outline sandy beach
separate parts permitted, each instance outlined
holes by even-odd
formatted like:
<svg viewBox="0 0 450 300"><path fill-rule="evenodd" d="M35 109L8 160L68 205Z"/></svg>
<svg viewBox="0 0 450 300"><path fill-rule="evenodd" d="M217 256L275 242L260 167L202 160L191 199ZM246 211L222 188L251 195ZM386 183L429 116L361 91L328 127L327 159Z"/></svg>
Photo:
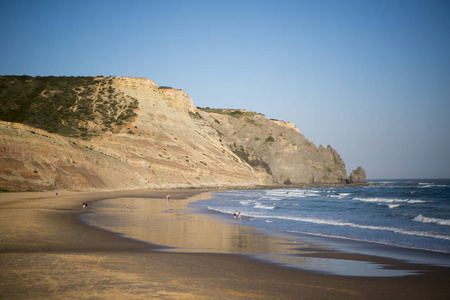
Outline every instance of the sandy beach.
<svg viewBox="0 0 450 300"><path fill-rule="evenodd" d="M192 197L207 197L206 191L187 190L155 191L134 191L78 193L65 191L25 193L0 193L0 299L59 299L63 298L140 299L149 298L172 299L228 299L232 297L240 299L446 299L450 293L450 269L441 267L412 264L383 257L363 257L350 253L337 253L317 250L311 255L353 260L367 260L394 266L399 269L420 271L415 275L392 277L356 277L328 275L286 267L237 254L172 251L163 251L161 246L142 242L131 238L125 238L111 232L83 224L77 216L85 212L80 205L86 200L92 208L101 200L125 198L145 198L153 210L157 211L165 196L170 192L172 203ZM183 218L184 225L189 227L206 226L205 218L200 215L195 218ZM164 223L162 218L152 229L164 233ZM211 239L205 236L198 239L208 240L207 248L224 239ZM238 244L230 242L228 252L239 253ZM252 234L241 228L239 235ZM178 210L172 216L182 215L184 211Z"/></svg>

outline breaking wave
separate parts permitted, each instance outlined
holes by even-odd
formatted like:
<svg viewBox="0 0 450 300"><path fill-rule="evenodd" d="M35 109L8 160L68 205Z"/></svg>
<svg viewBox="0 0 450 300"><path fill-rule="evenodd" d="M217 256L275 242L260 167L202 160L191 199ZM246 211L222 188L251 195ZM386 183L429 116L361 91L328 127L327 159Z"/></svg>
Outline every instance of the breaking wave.
<svg viewBox="0 0 450 300"><path fill-rule="evenodd" d="M365 202L371 202L378 203L376 202L385 203L408 203L412 204L419 203L426 203L427 201L422 200L402 199L381 198L366 198L354 197L353 200L355 200Z"/></svg>
<svg viewBox="0 0 450 300"><path fill-rule="evenodd" d="M279 219L292 220L296 221L313 223L317 224L321 224L337 226L344 226L363 229L383 231L387 231L405 235L415 236L426 237L445 240L450 240L450 236L442 235L431 234L426 232L421 231L407 230L393 227L383 226L364 225L348 222L344 222L333 220L327 220L311 218L299 218L295 217L275 216L265 216L261 218L274 219ZM445 220L449 223L444 225L450 225L450 220Z"/></svg>
<svg viewBox="0 0 450 300"><path fill-rule="evenodd" d="M388 204L388 207L391 208L391 209L400 207L400 204Z"/></svg>
<svg viewBox="0 0 450 300"><path fill-rule="evenodd" d="M270 206L264 205L262 204L257 202L257 204L256 202L254 208L267 209L274 209L277 207L275 206Z"/></svg>
<svg viewBox="0 0 450 300"><path fill-rule="evenodd" d="M413 221L425 223L434 223L440 225L450 226L450 220L446 219L432 218L424 217L423 215L419 215L413 219Z"/></svg>

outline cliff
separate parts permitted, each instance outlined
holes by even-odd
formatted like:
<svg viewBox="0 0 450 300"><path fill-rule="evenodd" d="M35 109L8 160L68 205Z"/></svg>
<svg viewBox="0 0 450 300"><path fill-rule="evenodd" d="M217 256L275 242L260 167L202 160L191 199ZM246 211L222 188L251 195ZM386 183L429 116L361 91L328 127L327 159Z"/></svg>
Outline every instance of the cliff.
<svg viewBox="0 0 450 300"><path fill-rule="evenodd" d="M260 179L266 183L276 183L288 185L295 184L334 183L345 183L347 179L345 165L337 152L329 146L325 148L321 146L317 147L305 138L294 125L282 121L266 119L263 115L242 110L234 110L206 109L200 114L220 135L224 144L255 169L259 175Z"/></svg>
<svg viewBox="0 0 450 300"><path fill-rule="evenodd" d="M347 180L345 166L340 157L332 148L315 147L292 124L279 121L268 120L262 115L244 111L210 112L196 108L188 94L180 90L159 87L151 80L139 78L111 77L32 77L2 76L0 82L0 188L8 190L33 190L56 189L79 190L104 190L150 188L255 186L263 184L340 183Z"/></svg>

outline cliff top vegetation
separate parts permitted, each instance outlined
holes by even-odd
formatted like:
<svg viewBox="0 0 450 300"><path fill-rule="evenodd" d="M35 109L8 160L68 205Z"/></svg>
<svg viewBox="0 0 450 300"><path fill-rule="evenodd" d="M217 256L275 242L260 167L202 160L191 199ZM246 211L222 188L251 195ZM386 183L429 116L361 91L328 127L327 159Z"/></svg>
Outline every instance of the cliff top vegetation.
<svg viewBox="0 0 450 300"><path fill-rule="evenodd" d="M244 110L228 109L218 109L206 107L207 108L196 107L199 109L206 112L210 113L214 113L226 115L236 118L248 117L252 117L256 115L261 115L259 113Z"/></svg>
<svg viewBox="0 0 450 300"><path fill-rule="evenodd" d="M112 77L62 77L0 76L0 120L22 123L66 136L74 136L87 139L102 132L116 132L136 116L135 111L138 107L138 101L133 98L118 91L114 87Z"/></svg>

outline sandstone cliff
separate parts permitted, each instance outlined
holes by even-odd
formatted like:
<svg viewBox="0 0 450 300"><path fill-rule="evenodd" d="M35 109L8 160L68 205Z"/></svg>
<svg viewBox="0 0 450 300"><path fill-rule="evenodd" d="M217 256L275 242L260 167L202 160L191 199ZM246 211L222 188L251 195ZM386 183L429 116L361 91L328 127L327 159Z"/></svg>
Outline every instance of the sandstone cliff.
<svg viewBox="0 0 450 300"><path fill-rule="evenodd" d="M217 130L224 144L254 168L259 175L260 179L267 183L293 184L316 183L345 183L346 177L345 165L337 152L329 146L325 148L316 146L305 138L293 124L275 120L268 120L263 115L242 110L230 110L206 109L201 114L213 128Z"/></svg>
<svg viewBox="0 0 450 300"><path fill-rule="evenodd" d="M263 115L242 111L226 113L201 110L195 107L188 94L180 90L159 87L151 80L139 78L109 77L70 78L50 77L35 78L0 76L0 188L8 190L31 190L54 189L83 190L105 190L147 188L251 186L276 183L286 184L309 183L340 183L347 180L345 166L340 157L331 147L317 147L309 141L291 124L280 121L268 120Z"/></svg>

